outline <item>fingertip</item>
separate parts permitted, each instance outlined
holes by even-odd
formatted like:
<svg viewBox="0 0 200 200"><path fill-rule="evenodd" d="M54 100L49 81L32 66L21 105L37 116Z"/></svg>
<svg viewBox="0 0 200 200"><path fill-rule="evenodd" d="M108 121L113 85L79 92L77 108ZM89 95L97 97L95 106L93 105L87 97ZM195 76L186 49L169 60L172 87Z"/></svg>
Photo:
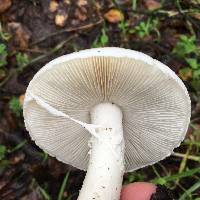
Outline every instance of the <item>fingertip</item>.
<svg viewBox="0 0 200 200"><path fill-rule="evenodd" d="M150 200L152 194L156 192L156 187L155 185L151 183L141 182L135 182L137 183L132 183L127 185L122 188L120 200Z"/></svg>

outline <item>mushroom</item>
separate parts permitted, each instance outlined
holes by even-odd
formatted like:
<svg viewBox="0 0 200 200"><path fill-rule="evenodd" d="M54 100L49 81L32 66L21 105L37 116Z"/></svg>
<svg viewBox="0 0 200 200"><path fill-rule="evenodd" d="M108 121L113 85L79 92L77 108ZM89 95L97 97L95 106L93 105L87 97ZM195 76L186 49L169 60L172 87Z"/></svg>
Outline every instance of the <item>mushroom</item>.
<svg viewBox="0 0 200 200"><path fill-rule="evenodd" d="M179 146L185 135L188 127L191 111L190 99L187 90L182 82L175 73L162 63L140 52L120 48L108 47L85 50L62 56L52 61L46 65L34 76L27 89L23 108L26 128L29 132L31 137L39 147L52 156L54 156L59 160L82 170L87 170L87 172L78 200L92 200L96 199L105 200L117 200L119 199L124 172L129 172L155 163L163 159L172 153L174 148Z"/></svg>

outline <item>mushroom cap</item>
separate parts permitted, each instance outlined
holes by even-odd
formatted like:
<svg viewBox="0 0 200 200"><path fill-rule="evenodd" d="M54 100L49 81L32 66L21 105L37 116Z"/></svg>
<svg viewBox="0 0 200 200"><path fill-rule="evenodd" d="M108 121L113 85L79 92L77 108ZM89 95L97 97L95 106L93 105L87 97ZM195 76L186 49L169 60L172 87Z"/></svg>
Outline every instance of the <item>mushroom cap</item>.
<svg viewBox="0 0 200 200"><path fill-rule="evenodd" d="M176 74L165 65L158 61L140 52L114 47L108 47L85 50L62 56L50 62L46 65L34 76L27 89L24 104L24 111L25 125L31 136L38 146L52 156L63 162L83 170L87 169L89 158L88 154L89 150L88 142L91 136L83 127L71 120L66 118L53 115L44 108L39 105L36 100L30 98L29 91L41 98L52 107L76 119L90 124L90 111L96 105L103 102L113 102L121 108L123 115L123 127L125 143L125 172L132 171L159 161L170 155L175 147L179 146L181 142L184 138L188 128L191 112L191 102L187 90L182 82Z"/></svg>

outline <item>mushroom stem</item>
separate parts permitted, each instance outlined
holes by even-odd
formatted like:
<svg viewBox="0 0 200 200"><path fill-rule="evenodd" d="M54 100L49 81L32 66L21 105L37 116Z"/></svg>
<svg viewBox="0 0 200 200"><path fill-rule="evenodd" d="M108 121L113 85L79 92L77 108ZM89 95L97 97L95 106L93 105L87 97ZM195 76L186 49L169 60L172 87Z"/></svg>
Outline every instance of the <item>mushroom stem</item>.
<svg viewBox="0 0 200 200"><path fill-rule="evenodd" d="M91 131L92 136L90 140L89 144L91 148L90 152L90 159L88 168L86 176L81 190L79 195L78 200L119 200L124 171L124 144L122 122L122 113L120 109L116 105L109 103L101 103L93 108L91 112L91 120L92 124L99 125L106 128L96 128L94 135Z"/></svg>

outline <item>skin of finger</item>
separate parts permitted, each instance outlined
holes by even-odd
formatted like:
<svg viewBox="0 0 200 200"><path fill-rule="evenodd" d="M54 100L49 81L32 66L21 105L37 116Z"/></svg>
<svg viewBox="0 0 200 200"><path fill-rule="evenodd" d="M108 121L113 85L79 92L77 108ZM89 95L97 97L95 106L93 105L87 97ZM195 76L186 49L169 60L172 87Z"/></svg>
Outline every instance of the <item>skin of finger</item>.
<svg viewBox="0 0 200 200"><path fill-rule="evenodd" d="M132 183L127 185L122 188L120 200L150 200L152 194L156 192L156 186L154 184L143 182L135 182L137 183Z"/></svg>

